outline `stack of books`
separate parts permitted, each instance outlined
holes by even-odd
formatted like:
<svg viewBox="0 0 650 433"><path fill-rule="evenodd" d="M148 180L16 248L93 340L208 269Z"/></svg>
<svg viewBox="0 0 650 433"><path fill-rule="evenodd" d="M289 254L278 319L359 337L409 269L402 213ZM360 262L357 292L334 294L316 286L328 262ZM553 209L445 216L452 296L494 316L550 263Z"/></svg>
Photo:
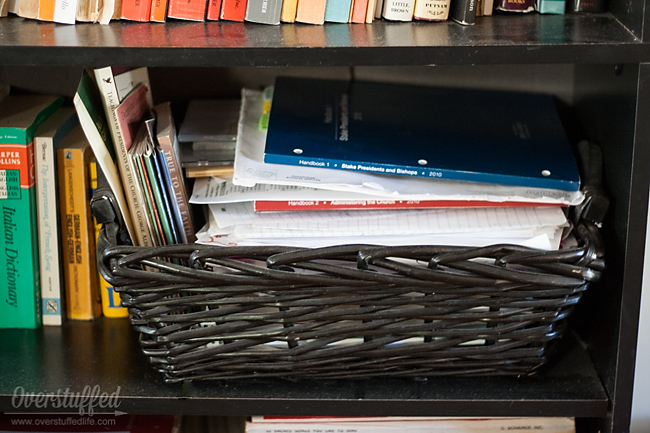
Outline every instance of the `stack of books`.
<svg viewBox="0 0 650 433"><path fill-rule="evenodd" d="M264 92L244 88L232 178L197 178L190 202L210 205L209 221L197 234L199 243L227 245L280 245L312 247L354 243L399 245L430 244L480 246L504 242L557 250L568 222L565 215L566 207L583 201L577 164L561 123L552 96L476 90L442 89L393 84L354 82L288 77L276 78L267 127Z"/></svg>
<svg viewBox="0 0 650 433"><path fill-rule="evenodd" d="M566 0L470 0L148 0L116 0L110 1L88 0L0 0L0 17L12 13L25 18L68 24L79 22L97 22L107 25L111 20L120 19L142 22L165 22L168 18L194 21L221 20L258 23L275 25L294 22L321 25L325 23L371 23L375 20L408 21L416 20L438 22L450 19L464 25L474 24L477 16L492 15L493 10L518 13L535 11L547 14L564 14L567 8ZM570 2L569 12L604 12L604 0L590 2Z"/></svg>

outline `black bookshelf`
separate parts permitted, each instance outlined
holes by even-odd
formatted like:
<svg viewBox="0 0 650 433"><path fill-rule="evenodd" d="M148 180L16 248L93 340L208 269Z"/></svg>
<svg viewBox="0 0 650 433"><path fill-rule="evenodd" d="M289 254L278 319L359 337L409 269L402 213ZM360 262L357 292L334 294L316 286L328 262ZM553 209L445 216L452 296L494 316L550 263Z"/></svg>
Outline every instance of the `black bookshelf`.
<svg viewBox="0 0 650 433"><path fill-rule="evenodd" d="M538 374L530 377L474 377L462 378L442 377L425 380L393 379L314 381L258 380L212 381L166 384L139 351L136 333L132 331L128 320L100 318L93 322L67 322L62 328L48 327L37 330L0 330L3 349L0 354L0 412L43 411L35 408L13 408L12 398L17 386L28 392L56 394L58 390L80 392L87 386L99 385L103 392L114 393L119 388L119 411L130 413L179 413L191 415L265 415L412 416L559 416L597 418L607 416L608 398L584 345L569 335L560 356Z"/></svg>

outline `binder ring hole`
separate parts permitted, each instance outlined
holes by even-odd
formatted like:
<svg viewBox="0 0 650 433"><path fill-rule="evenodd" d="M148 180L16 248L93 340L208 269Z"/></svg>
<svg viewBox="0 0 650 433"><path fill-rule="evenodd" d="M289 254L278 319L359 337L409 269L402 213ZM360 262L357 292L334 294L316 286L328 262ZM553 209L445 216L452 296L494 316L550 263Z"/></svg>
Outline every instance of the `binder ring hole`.
<svg viewBox="0 0 650 433"><path fill-rule="evenodd" d="M419 161L418 159L418 164L421 165L427 165L428 163L428 161L424 159L420 159Z"/></svg>
<svg viewBox="0 0 650 433"><path fill-rule="evenodd" d="M294 150L293 148L293 152L296 154L302 154L303 152L303 150L299 148L295 148Z"/></svg>
<svg viewBox="0 0 650 433"><path fill-rule="evenodd" d="M550 176L551 174L552 173L548 170L542 170L541 174L546 177Z"/></svg>

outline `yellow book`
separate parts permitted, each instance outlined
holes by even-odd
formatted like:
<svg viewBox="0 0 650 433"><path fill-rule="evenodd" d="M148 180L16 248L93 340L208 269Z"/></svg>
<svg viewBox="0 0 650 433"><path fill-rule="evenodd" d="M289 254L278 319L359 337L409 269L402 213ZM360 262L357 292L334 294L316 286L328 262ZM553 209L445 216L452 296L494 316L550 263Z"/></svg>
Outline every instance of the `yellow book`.
<svg viewBox="0 0 650 433"><path fill-rule="evenodd" d="M295 22L298 2L298 0L283 0L281 12L281 21L283 22L290 23Z"/></svg>
<svg viewBox="0 0 650 433"><path fill-rule="evenodd" d="M113 288L102 276L99 272L97 272L98 278L99 289L101 296L101 300L102 312L105 317L118 318L128 317L129 314L127 309L121 306L121 302L119 294L115 292ZM90 161L90 177L91 191L94 191L97 187L97 165L95 160ZM98 224L95 218L93 218L95 233L95 241L98 237L101 229L101 224Z"/></svg>
<svg viewBox="0 0 650 433"><path fill-rule="evenodd" d="M90 320L102 314L95 258L95 230L89 204L91 191L89 165L94 155L81 127L77 126L60 142L57 151L57 168L59 180L59 200L61 219L62 242L64 254L63 262L65 285L67 318L79 320Z"/></svg>

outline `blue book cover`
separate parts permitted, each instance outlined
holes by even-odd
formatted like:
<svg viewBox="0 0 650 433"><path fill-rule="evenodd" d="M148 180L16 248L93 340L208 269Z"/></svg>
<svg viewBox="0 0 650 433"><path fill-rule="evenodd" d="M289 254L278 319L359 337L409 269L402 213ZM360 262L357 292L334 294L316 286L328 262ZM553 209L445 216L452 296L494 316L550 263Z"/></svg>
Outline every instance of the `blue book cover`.
<svg viewBox="0 0 650 433"><path fill-rule="evenodd" d="M580 188L579 172L573 152L557 112L553 96L510 92L424 87L409 85L366 82L355 82L288 77L277 77L275 86L265 147L264 162L370 172L381 174L415 176L576 191Z"/></svg>
<svg viewBox="0 0 650 433"><path fill-rule="evenodd" d="M349 22L350 12L352 0L327 0L326 5L325 14L325 18L324 18L326 22L347 23Z"/></svg>

